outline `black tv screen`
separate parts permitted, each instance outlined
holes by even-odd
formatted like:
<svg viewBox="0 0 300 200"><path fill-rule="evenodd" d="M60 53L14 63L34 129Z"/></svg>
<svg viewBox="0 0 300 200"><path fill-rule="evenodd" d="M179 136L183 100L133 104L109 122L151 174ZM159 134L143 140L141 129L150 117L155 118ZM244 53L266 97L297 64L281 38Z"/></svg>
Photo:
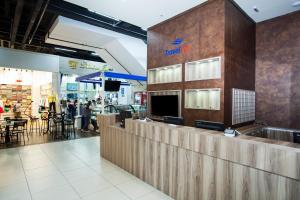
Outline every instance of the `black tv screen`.
<svg viewBox="0 0 300 200"><path fill-rule="evenodd" d="M117 81L107 80L105 81L105 85L104 89L105 91L116 92L120 90L121 81Z"/></svg>
<svg viewBox="0 0 300 200"><path fill-rule="evenodd" d="M151 96L151 115L158 116L169 116L178 117L178 104L179 104L177 95L164 95L162 96Z"/></svg>

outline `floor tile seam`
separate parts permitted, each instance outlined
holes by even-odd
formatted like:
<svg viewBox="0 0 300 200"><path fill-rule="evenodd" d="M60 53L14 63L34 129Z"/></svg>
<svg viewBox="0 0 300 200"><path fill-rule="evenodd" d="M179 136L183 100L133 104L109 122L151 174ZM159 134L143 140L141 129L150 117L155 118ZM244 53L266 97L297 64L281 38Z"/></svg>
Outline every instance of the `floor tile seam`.
<svg viewBox="0 0 300 200"><path fill-rule="evenodd" d="M79 199L82 199L80 194L79 193L73 186L68 179L63 173L56 165L49 155L42 149L42 150L46 155L52 163L54 166L58 171L64 178L68 184L77 195L78 195Z"/></svg>
<svg viewBox="0 0 300 200"><path fill-rule="evenodd" d="M25 177L27 187L30 197L31 200L33 200L32 194L30 189L27 177L25 171L22 160L20 154L19 150L18 153L21 164L23 171L23 173Z"/></svg>
<svg viewBox="0 0 300 200"><path fill-rule="evenodd" d="M122 191L114 184L106 178L104 177L100 174L99 174L103 179L107 181L111 184L112 184L112 186L123 194L129 199L132 200L129 196ZM75 154L73 152L72 154L85 164L87 167L96 172L96 170L95 170L79 157Z"/></svg>

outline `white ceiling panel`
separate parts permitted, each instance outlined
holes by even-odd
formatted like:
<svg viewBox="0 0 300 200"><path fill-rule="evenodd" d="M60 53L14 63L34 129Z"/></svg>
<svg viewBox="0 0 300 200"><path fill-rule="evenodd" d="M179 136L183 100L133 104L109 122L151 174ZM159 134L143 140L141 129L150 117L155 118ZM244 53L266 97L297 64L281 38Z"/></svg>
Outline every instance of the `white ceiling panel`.
<svg viewBox="0 0 300 200"><path fill-rule="evenodd" d="M146 29L150 27L183 12L202 3L208 0L65 0L71 3L79 5L88 9L102 15L106 15L135 25Z"/></svg>
<svg viewBox="0 0 300 200"><path fill-rule="evenodd" d="M168 19L202 3L208 0L84 0L65 0L71 3L84 7L99 14L109 16L141 27L145 29ZM300 10L300 0L234 0L254 21L259 22ZM299 6L292 6L297 2L299 2ZM259 12L254 11L254 7L258 8Z"/></svg>
<svg viewBox="0 0 300 200"><path fill-rule="evenodd" d="M234 0L254 21L259 22L263 21L283 15L299 10L300 10L300 0ZM294 7L293 4L297 2L299 2L299 6ZM257 13L254 9L255 6L258 10L258 12Z"/></svg>
<svg viewBox="0 0 300 200"><path fill-rule="evenodd" d="M145 76L146 72L147 46L142 40L122 34L102 28L94 26L88 24L63 17L59 17L56 21L51 29L49 34L45 42L63 46L94 51L110 66L117 72L126 73Z"/></svg>

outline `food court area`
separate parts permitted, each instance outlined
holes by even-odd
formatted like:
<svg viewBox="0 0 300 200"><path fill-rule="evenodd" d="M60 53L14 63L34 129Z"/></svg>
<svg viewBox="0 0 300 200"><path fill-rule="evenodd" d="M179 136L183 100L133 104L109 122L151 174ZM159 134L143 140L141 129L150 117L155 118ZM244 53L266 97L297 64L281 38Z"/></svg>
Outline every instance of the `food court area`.
<svg viewBox="0 0 300 200"><path fill-rule="evenodd" d="M249 200L300 200L300 12L300 0L155 0L0 0L0 200Z"/></svg>
<svg viewBox="0 0 300 200"><path fill-rule="evenodd" d="M126 77L126 74L116 74L104 63L81 60L64 57L58 57L60 65L57 72L35 70L34 67L27 66L23 69L22 66L0 67L0 118L1 148L14 147L21 145L36 144L44 143L54 141L74 139L84 137L99 136L99 126L97 120L97 115L104 112L119 113L123 111L128 111L142 115L146 113L146 97L145 86L141 82L145 82L146 78L137 76L138 80L134 80L136 76ZM106 73L113 73L113 76L105 76ZM26 52L17 52L27 56Z"/></svg>

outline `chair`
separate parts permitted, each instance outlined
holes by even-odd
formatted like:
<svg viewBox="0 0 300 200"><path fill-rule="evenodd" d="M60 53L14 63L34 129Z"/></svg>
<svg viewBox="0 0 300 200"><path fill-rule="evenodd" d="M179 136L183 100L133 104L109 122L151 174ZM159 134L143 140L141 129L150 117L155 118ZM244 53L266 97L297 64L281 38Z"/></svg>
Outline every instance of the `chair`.
<svg viewBox="0 0 300 200"><path fill-rule="evenodd" d="M58 113L54 114L52 121L53 122L51 126L51 128L54 140L56 137L57 139L59 135L58 134L58 130L59 128L61 133L60 137L64 137L65 136L64 133L63 128L64 130L64 113L61 114ZM53 129L55 130L53 133Z"/></svg>
<svg viewBox="0 0 300 200"><path fill-rule="evenodd" d="M68 118L64 120L64 124L66 127L66 129L65 129L68 139L70 136L70 134L72 131L75 139L76 137L75 129L74 124L74 120L72 119L68 119Z"/></svg>
<svg viewBox="0 0 300 200"><path fill-rule="evenodd" d="M4 128L0 122L0 144L4 144L5 142L5 135Z"/></svg>
<svg viewBox="0 0 300 200"><path fill-rule="evenodd" d="M43 112L41 115L42 124L41 125L41 129L44 135L45 134L48 132L48 126L49 114L47 112Z"/></svg>
<svg viewBox="0 0 300 200"><path fill-rule="evenodd" d="M38 130L38 133L41 134L40 129L40 127L39 118L37 117L30 116L29 121L30 119L29 123L30 121L30 133L32 133L34 129L34 125L35 126L35 130Z"/></svg>
<svg viewBox="0 0 300 200"><path fill-rule="evenodd" d="M13 125L13 129L10 132L10 137L16 136L17 138L17 143L19 140L19 135L23 136L23 141L25 146L25 133L26 127L25 129L26 121L24 120L22 121L14 121ZM28 133L27 135L27 139L29 140Z"/></svg>

